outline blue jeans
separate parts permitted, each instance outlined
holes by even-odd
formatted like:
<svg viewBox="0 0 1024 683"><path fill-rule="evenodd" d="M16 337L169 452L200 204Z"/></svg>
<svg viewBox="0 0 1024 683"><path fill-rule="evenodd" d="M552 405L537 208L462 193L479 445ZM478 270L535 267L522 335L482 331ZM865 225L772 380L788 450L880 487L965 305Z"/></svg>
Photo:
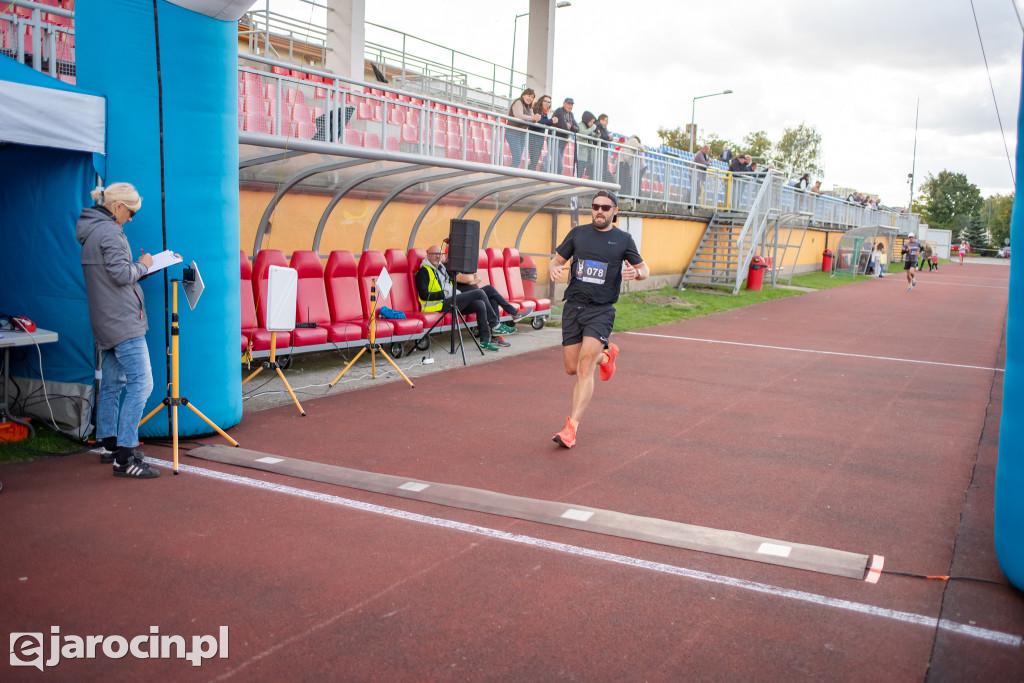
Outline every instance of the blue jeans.
<svg viewBox="0 0 1024 683"><path fill-rule="evenodd" d="M138 445L138 429L145 404L153 389L152 369L145 337L141 336L124 341L113 348L101 351L101 386L97 401L97 441L116 435L118 447L132 448ZM123 402L120 396L124 391Z"/></svg>
<svg viewBox="0 0 1024 683"><path fill-rule="evenodd" d="M519 129L506 129L505 134L505 139L509 146L511 155L511 160L510 167L517 168L522 160L524 148L526 144L526 131Z"/></svg>

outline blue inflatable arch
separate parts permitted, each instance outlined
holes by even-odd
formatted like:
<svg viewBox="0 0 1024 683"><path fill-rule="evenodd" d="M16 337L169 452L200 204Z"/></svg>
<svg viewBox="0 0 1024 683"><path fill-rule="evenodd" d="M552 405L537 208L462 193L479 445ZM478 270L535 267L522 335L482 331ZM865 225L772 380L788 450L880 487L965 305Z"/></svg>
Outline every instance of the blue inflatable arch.
<svg viewBox="0 0 1024 683"><path fill-rule="evenodd" d="M132 246L153 253L169 249L198 264L206 289L196 309L191 311L180 296L180 391L222 429L240 422L242 411L237 332L240 328L238 264L239 227L237 107L237 19L252 1L183 0L176 3L159 0L84 0L76 6L76 55L78 84L107 98L107 163L104 184L120 181L133 183L143 197L143 206L127 230ZM170 288L164 277L143 281L151 329L147 337L154 369L155 389L146 407L147 413L166 396ZM209 427L189 411L179 411L179 435L209 433ZM142 436L167 436L170 431L169 420L160 416L143 424ZM180 266L169 269L169 278L181 278Z"/></svg>
<svg viewBox="0 0 1024 683"><path fill-rule="evenodd" d="M1003 393L1003 411L1001 420L998 461L996 475L994 536L997 555L1003 572L1017 588L1024 590L1024 436L1018 428L1024 421L1024 300L1020 293L1024 284L1024 275L1019 258L1011 261L1010 286L1006 339L1006 358ZM1024 211L1016 199L1020 197L1021 181L1017 181L1011 224L1011 244L1018 245L1024 243ZM1022 100L1018 118L1016 164L1019 173L1023 156L1020 142L1024 133L1024 87L1022 87Z"/></svg>

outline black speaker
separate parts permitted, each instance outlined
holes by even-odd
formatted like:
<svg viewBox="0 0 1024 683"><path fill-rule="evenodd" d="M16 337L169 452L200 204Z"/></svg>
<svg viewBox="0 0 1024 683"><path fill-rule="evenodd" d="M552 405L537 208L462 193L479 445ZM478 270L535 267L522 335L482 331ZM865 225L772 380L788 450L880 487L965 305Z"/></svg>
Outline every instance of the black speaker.
<svg viewBox="0 0 1024 683"><path fill-rule="evenodd" d="M446 269L451 273L475 273L478 269L480 234L480 222L475 220L469 220L451 219L450 224L449 247Z"/></svg>

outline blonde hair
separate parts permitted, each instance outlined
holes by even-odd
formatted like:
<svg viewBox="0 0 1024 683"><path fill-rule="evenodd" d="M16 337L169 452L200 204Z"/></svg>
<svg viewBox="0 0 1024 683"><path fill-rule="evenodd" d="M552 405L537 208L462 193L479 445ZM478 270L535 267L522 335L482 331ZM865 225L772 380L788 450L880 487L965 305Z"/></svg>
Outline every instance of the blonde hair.
<svg viewBox="0 0 1024 683"><path fill-rule="evenodd" d="M98 186L90 193L97 205L108 207L115 203L120 203L131 211L136 212L141 208L142 198L138 193L134 186L129 183L118 182L120 183L114 183L106 187Z"/></svg>

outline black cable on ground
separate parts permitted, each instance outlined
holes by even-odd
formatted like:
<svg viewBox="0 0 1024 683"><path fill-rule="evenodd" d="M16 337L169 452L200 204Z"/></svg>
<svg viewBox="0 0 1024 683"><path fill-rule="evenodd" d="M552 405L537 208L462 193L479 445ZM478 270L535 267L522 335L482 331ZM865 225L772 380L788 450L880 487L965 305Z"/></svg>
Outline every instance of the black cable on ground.
<svg viewBox="0 0 1024 683"><path fill-rule="evenodd" d="M898 576L931 580L951 581L956 580L969 581L1009 587L1009 583L974 577L937 575L926 575L888 570L883 569L881 573Z"/></svg>

